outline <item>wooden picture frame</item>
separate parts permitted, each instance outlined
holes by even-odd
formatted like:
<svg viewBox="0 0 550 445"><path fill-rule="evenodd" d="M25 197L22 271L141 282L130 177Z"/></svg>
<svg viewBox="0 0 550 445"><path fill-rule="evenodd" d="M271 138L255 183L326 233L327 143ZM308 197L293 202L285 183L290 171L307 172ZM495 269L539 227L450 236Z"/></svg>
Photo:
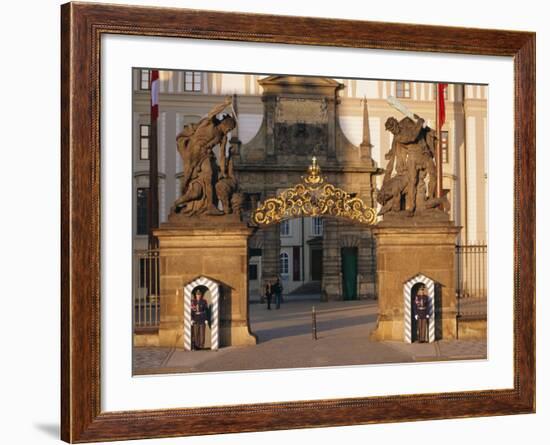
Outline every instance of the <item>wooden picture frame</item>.
<svg viewBox="0 0 550 445"><path fill-rule="evenodd" d="M535 33L312 18L94 4L69 3L61 6L62 60L61 87L62 204L61 281L61 438L69 443L330 426L529 413L535 410ZM258 42L484 55L508 56L514 59L515 87L514 143L515 147L514 242L514 384L512 389L291 402L123 412L102 412L100 402L100 162L100 39L103 34L115 34Z"/></svg>

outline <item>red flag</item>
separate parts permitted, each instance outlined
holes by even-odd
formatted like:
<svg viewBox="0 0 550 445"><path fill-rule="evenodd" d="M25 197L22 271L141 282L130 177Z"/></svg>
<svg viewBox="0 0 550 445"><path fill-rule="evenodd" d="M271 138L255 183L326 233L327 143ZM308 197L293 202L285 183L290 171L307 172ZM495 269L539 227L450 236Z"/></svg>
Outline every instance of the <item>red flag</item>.
<svg viewBox="0 0 550 445"><path fill-rule="evenodd" d="M150 77L151 109L149 160L149 193L148 212L149 234L149 248L153 249L158 247L158 240L154 234L154 229L159 228L159 211L158 188L158 150L157 127L159 112L159 91L160 83L158 70L150 70Z"/></svg>
<svg viewBox="0 0 550 445"><path fill-rule="evenodd" d="M155 121L158 119L159 111L159 70L151 70L150 82L151 98L151 121Z"/></svg>
<svg viewBox="0 0 550 445"><path fill-rule="evenodd" d="M444 94L445 88L449 85L445 83L438 83L437 85L438 97L437 95L438 105L439 114L438 118L439 124L439 129L440 127L441 129L444 124L446 119L445 104L445 99Z"/></svg>

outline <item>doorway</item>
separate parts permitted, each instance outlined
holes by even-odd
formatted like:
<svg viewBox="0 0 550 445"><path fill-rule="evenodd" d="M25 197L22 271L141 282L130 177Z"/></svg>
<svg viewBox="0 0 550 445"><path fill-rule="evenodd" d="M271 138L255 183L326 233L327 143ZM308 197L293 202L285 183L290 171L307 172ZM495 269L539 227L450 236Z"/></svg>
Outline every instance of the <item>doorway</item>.
<svg viewBox="0 0 550 445"><path fill-rule="evenodd" d="M311 281L321 281L322 277L322 267L323 251L322 249L312 248L311 251Z"/></svg>
<svg viewBox="0 0 550 445"><path fill-rule="evenodd" d="M345 247L341 249L341 258L343 287L343 300L357 300L357 279L358 251L357 247Z"/></svg>

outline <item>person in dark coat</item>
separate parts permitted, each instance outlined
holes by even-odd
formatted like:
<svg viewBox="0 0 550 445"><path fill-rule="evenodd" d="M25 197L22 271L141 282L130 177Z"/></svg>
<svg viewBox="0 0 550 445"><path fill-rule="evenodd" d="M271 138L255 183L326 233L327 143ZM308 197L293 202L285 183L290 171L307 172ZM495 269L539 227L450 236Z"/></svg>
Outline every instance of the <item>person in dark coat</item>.
<svg viewBox="0 0 550 445"><path fill-rule="evenodd" d="M197 289L191 302L192 335L192 350L199 350L204 348L205 338L205 329L208 318L208 304L204 297L203 289Z"/></svg>
<svg viewBox="0 0 550 445"><path fill-rule="evenodd" d="M272 286L271 281L268 280L266 283L265 289L265 293L264 295L267 301L267 309L270 310L271 310L271 303L273 295L273 284Z"/></svg>
<svg viewBox="0 0 550 445"><path fill-rule="evenodd" d="M277 278L273 286L273 292L275 296L276 309L280 309L281 301L282 303L282 298L283 288L279 278Z"/></svg>
<svg viewBox="0 0 550 445"><path fill-rule="evenodd" d="M417 320L417 338L420 343L428 342L428 331L427 327L430 316L429 303L429 299L425 285L421 285L417 292L414 302L415 316L415 320Z"/></svg>

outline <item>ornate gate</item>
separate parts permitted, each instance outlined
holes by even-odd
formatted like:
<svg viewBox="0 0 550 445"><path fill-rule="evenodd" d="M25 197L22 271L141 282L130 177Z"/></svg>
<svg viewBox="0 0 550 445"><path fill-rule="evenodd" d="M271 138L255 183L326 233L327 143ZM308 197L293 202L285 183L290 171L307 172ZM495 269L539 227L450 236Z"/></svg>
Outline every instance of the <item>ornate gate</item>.
<svg viewBox="0 0 550 445"><path fill-rule="evenodd" d="M366 225L373 225L376 221L376 211L364 203L362 199L327 182L321 174L321 170L314 156L306 176L302 178L302 182L285 190L275 197L266 199L252 212L251 218L253 223L259 226L266 226L286 219L305 216L328 216L345 218Z"/></svg>

